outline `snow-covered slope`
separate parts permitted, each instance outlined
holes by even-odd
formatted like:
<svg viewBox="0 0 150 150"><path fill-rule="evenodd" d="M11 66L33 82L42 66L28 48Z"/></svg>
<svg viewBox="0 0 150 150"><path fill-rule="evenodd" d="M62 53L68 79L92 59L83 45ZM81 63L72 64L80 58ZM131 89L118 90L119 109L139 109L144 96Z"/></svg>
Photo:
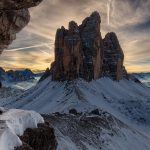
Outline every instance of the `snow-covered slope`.
<svg viewBox="0 0 150 150"><path fill-rule="evenodd" d="M69 82L57 82L51 81L51 78L47 78L47 79L28 90L22 95L14 99L9 99L6 101L0 101L0 105L10 108L19 108L23 109L34 110L40 113L47 114L51 117L51 113L59 112L68 114L69 110L74 108L80 113L84 113L87 115L91 111L98 108L98 109L108 113L112 118L116 118L117 122L120 121L122 125L113 123L114 128L112 128L114 136L112 138L104 127L104 133L104 141L110 141L106 147L102 147L102 149L113 150L117 150L117 146L119 150L136 150L150 150L149 144L150 142L150 116L149 118L150 110L150 89L142 84L129 80L114 81L108 78L102 78L98 80L94 80L89 83L83 80L79 79L75 81ZM50 122L53 126L56 132L58 138L58 150L65 150L70 148L77 150L83 149L72 139L73 135L71 133L75 134L78 129L82 126L82 122L80 122L82 115L77 118L78 122L77 121L73 128L69 124L69 122L76 122L74 116L71 121L69 121L67 116L59 115L61 116L57 116L56 122L53 122L53 118ZM78 137L82 139L84 135L86 142L81 144L86 144L86 149L99 149L94 146L88 145L88 140L92 139L92 142L96 142L100 137L91 135L96 135L101 132L99 124L93 124L93 128L97 128L93 132L92 129L88 128L89 136L87 139L85 132ZM103 119L108 120L107 124L111 126L111 119L105 118ZM64 148L59 148L64 142ZM69 133L68 128L73 131ZM66 123L63 128L63 121ZM87 123L91 120L87 119ZM99 131L97 129L99 125ZM68 126L66 129L65 126ZM70 145L68 144L73 143Z"/></svg>
<svg viewBox="0 0 150 150"><path fill-rule="evenodd" d="M24 135L23 134L23 132L28 128L36 128L38 123L43 123L44 121L42 117L37 113L33 111L28 111L13 109L7 110L3 108L0 108L0 110L2 114L0 114L0 149L3 150L14 150L15 147L18 147L22 145L22 143L18 136Z"/></svg>
<svg viewBox="0 0 150 150"><path fill-rule="evenodd" d="M103 111L99 111L100 115L88 114L69 115L67 114L58 114L48 115L44 116L44 119L48 122L53 125L57 139L58 145L57 150L150 150L150 144L149 146L150 138L142 134L138 131L126 125L110 114Z"/></svg>
<svg viewBox="0 0 150 150"><path fill-rule="evenodd" d="M70 82L53 82L49 77L47 79L28 90L24 94L19 97L4 102L0 102L1 106L13 107L25 109L32 109L41 113L64 112L68 112L69 109L74 108L80 111L92 109L96 107L106 109L109 107L113 106L112 109L120 109L120 111L126 111L126 115L130 114L127 107L135 107L136 105L136 110L129 108L133 113L134 116L134 112L142 111L140 106L142 106L143 111L148 110L146 108L150 107L150 89L143 85L129 80L122 80L118 82L112 80L108 78L104 78L90 82L89 83L83 80L78 80Z"/></svg>
<svg viewBox="0 0 150 150"><path fill-rule="evenodd" d="M0 101L3 102L1 101L6 101L10 98L11 99L16 97L22 94L23 94L24 90L11 87L2 87L0 90Z"/></svg>

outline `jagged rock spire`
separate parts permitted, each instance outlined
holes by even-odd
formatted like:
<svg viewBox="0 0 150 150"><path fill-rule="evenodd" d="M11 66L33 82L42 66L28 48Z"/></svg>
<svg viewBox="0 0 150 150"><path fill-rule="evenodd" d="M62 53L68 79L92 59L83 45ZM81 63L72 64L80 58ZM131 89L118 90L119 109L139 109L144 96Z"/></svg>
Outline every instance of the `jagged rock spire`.
<svg viewBox="0 0 150 150"><path fill-rule="evenodd" d="M116 80L118 80L122 79L124 71L123 63L124 61L124 54L122 49L119 43L119 41L115 33L113 32L109 33L108 32L103 40L104 59L103 62L104 62L103 65L103 75L106 76L111 77Z"/></svg>
<svg viewBox="0 0 150 150"><path fill-rule="evenodd" d="M100 16L98 12L94 12L90 17L86 18L80 26L79 26L73 21L72 20L69 24L69 28L68 30L63 27L62 28L57 30L55 44L55 62L53 63L52 76L53 80L70 80L78 78L83 78L87 80L97 79L101 76L102 68L102 40L100 30Z"/></svg>
<svg viewBox="0 0 150 150"><path fill-rule="evenodd" d="M112 32L107 34L103 40L102 38L100 28L101 19L98 12L93 12L90 16L84 19L81 25L78 26L73 20L69 24L68 30L63 27L57 30L55 42L55 60L52 66L51 71L52 75L52 79L57 81L72 80L78 78L82 78L88 81L99 78L103 76L107 76L112 78L116 80L119 80L126 76L126 71L123 65L124 58L124 54L117 38L116 34Z"/></svg>

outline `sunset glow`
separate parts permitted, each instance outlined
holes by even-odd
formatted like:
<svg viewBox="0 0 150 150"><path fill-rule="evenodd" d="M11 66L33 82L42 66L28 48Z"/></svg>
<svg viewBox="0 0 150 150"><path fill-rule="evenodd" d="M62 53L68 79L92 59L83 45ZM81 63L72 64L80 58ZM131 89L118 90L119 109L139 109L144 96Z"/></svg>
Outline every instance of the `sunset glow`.
<svg viewBox="0 0 150 150"><path fill-rule="evenodd" d="M132 0L110 0L75 0L45 0L36 8L30 10L32 16L31 21L27 27L23 31L17 35L17 38L9 48L1 55L0 60L1 67L3 67L6 69L14 69L29 68L33 70L33 71L42 70L50 66L51 63L54 59L54 43L56 30L63 25L63 26L67 27L68 22L71 20L75 20L79 24L81 24L81 21L92 12L96 10L100 12L102 21L101 28L103 38L107 32L112 31L116 33L118 37L125 55L125 66L129 72L146 72L150 71L150 33L150 15L149 11L150 5L150 1Z"/></svg>

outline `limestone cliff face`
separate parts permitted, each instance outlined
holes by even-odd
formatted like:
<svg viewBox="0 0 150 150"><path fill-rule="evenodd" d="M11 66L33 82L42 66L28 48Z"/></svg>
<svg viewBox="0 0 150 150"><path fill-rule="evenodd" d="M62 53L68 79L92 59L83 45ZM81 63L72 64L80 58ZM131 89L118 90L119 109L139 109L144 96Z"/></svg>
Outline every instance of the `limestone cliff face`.
<svg viewBox="0 0 150 150"><path fill-rule="evenodd" d="M7 48L10 43L16 38L16 33L17 33L25 27L28 23L30 19L30 15L28 9L30 7L32 7L37 5L43 0L1 0L0 3L0 52L1 54L3 50Z"/></svg>
<svg viewBox="0 0 150 150"><path fill-rule="evenodd" d="M103 40L103 49L104 53L103 68L103 76L106 76L111 77L116 80L119 80L123 78L124 74L124 68L123 64L124 60L124 54L122 49L120 45L117 37L115 33L111 32L112 33L108 33Z"/></svg>
<svg viewBox="0 0 150 150"><path fill-rule="evenodd" d="M80 70L79 70L82 65L81 62L82 64L81 58L82 60L81 45L81 40L79 32L79 28L75 22L70 22L69 25L69 30L66 30L63 26L62 28L57 30L56 36L55 47L55 57L54 70L53 75L54 73L53 79L64 80L73 79L77 77L78 77L79 73Z"/></svg>
<svg viewBox="0 0 150 150"><path fill-rule="evenodd" d="M73 20L69 24L69 28L68 30L63 27L57 30L55 42L55 60L51 68L52 79L57 81L72 80L78 78L82 78L88 81L99 78L103 76L110 77L115 80L120 80L124 77L126 78L127 73L123 65L124 59L124 54L117 37L115 33L108 33L103 40L102 38L100 28L101 19L98 12L93 12L90 17L88 17L78 26Z"/></svg>
<svg viewBox="0 0 150 150"><path fill-rule="evenodd" d="M63 27L62 28L57 30L55 44L55 61L52 66L52 76L53 80L58 80L62 81L67 80L72 80L78 78L83 78L87 80L97 79L101 76L102 68L102 40L100 32L100 23L101 21L100 16L97 12L93 12L90 17L86 18L80 26L79 26L73 21L72 20L69 24L69 28L68 30Z"/></svg>
<svg viewBox="0 0 150 150"><path fill-rule="evenodd" d="M127 73L125 67L123 66L124 58L124 54L122 49L119 43L119 41L115 33L108 33L103 40L102 38L100 28L101 19L98 12L93 12L90 17L87 17L79 27L73 20L69 24L69 28L68 30L63 27L57 30L55 44L55 60L51 68L52 79L57 81L72 80L78 78L82 78L88 81L102 77L100 76L105 76L110 77L115 80L120 80L127 77Z"/></svg>
<svg viewBox="0 0 150 150"><path fill-rule="evenodd" d="M102 46L102 39L100 30L100 26L101 20L100 16L98 12L95 12L91 14L91 16L85 19L80 26L80 30L82 42L83 60L83 75L82 77L88 80L97 79L101 76L102 70L103 53Z"/></svg>

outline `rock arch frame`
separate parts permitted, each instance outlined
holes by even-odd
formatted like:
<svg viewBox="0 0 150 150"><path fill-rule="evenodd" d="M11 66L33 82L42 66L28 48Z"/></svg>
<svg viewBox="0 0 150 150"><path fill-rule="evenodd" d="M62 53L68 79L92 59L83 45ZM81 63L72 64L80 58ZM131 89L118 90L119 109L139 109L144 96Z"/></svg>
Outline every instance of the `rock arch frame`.
<svg viewBox="0 0 150 150"><path fill-rule="evenodd" d="M42 0L1 0L0 3L0 55L3 51L4 50L8 48L8 47L12 42L12 41L16 39L16 34L19 32L29 23L30 19L30 14L28 8L36 6L42 2ZM0 84L0 88L2 86L1 82Z"/></svg>

